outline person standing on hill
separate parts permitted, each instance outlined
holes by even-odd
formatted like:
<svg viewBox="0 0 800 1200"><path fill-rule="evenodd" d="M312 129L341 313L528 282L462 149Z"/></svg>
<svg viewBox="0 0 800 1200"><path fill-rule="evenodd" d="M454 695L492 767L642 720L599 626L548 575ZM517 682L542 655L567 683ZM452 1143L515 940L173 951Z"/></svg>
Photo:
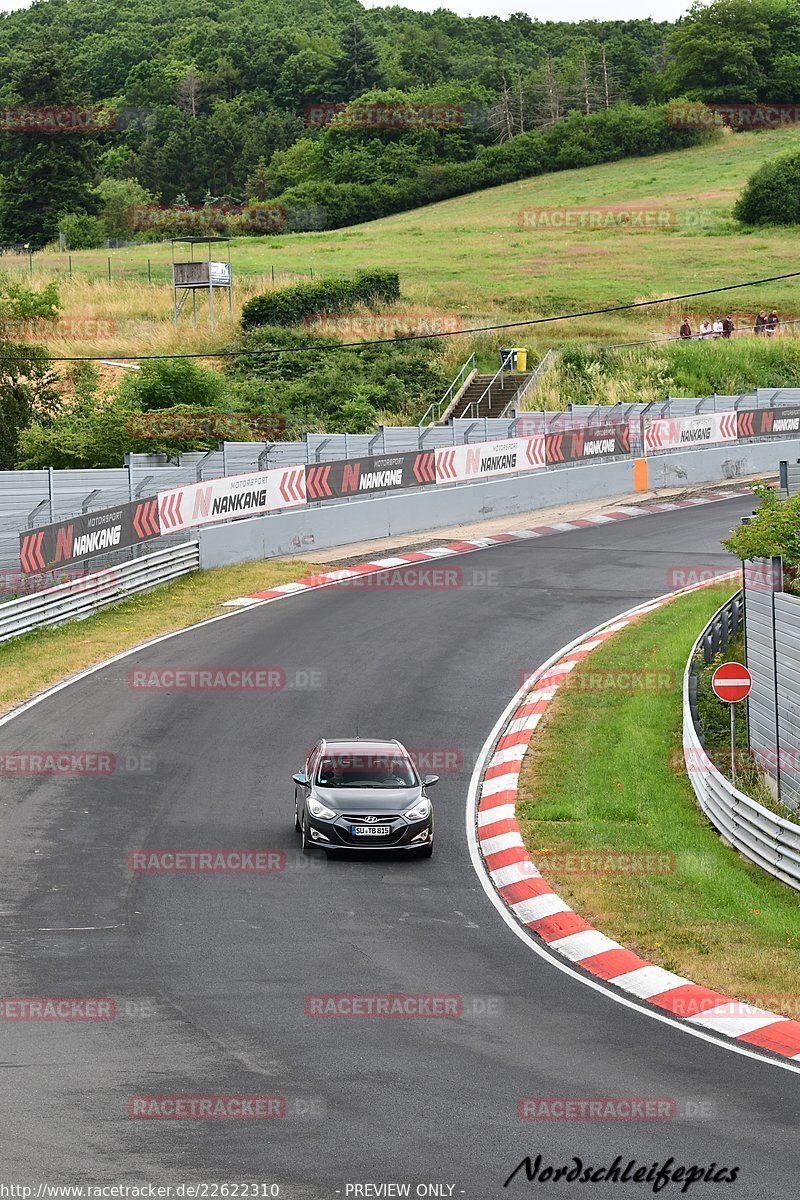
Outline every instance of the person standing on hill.
<svg viewBox="0 0 800 1200"><path fill-rule="evenodd" d="M723 338L731 338L735 328L733 319L731 313L722 321L722 334Z"/></svg>
<svg viewBox="0 0 800 1200"><path fill-rule="evenodd" d="M756 335L760 335L764 334L767 319L766 314L763 310L758 313L755 321L754 332Z"/></svg>
<svg viewBox="0 0 800 1200"><path fill-rule="evenodd" d="M712 324L705 318L700 325L699 337L702 339L710 337L712 333Z"/></svg>
<svg viewBox="0 0 800 1200"><path fill-rule="evenodd" d="M779 320L776 310L772 310L766 321L766 334L769 338L773 336L778 332Z"/></svg>
<svg viewBox="0 0 800 1200"><path fill-rule="evenodd" d="M691 339L692 335L691 326L688 317L684 317L679 330L679 335L682 340Z"/></svg>
<svg viewBox="0 0 800 1200"><path fill-rule="evenodd" d="M713 328L713 337L718 338L722 336L723 332L723 321L718 317L714 319Z"/></svg>

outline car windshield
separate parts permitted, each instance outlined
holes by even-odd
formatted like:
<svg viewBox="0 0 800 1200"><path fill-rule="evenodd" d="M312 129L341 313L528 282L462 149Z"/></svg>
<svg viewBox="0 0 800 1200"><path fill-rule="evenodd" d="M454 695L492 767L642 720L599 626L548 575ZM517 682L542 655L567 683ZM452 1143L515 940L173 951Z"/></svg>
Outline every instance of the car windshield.
<svg viewBox="0 0 800 1200"><path fill-rule="evenodd" d="M332 754L321 758L316 781L319 786L327 788L410 788L418 784L412 763L402 755Z"/></svg>

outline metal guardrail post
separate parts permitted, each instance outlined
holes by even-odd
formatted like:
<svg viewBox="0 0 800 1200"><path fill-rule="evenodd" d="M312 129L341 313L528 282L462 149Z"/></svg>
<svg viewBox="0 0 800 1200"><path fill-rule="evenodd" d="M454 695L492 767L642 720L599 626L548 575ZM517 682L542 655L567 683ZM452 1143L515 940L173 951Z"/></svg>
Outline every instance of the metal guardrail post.
<svg viewBox="0 0 800 1200"><path fill-rule="evenodd" d="M203 471L204 465L211 456L218 452L215 450L209 450L197 464L196 473L196 482L203 482Z"/></svg>
<svg viewBox="0 0 800 1200"><path fill-rule="evenodd" d="M41 509L50 505L49 499L42 499L28 515L26 524L28 529L34 528L36 518Z"/></svg>
<svg viewBox="0 0 800 1200"><path fill-rule="evenodd" d="M81 510L83 514L87 513L91 504L97 496L102 494L101 489L94 489L83 499Z"/></svg>

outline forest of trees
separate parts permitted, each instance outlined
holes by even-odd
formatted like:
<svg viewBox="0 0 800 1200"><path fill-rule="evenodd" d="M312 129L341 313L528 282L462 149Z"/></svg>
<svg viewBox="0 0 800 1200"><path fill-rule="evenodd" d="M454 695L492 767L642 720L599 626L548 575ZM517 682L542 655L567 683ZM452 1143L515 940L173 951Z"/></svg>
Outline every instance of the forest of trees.
<svg viewBox="0 0 800 1200"><path fill-rule="evenodd" d="M104 237L162 237L168 229L131 221L130 213L160 206L269 204L299 225L344 224L525 175L687 144L694 132L667 128L659 105L670 99L791 102L800 98L800 6L796 0L722 0L694 8L675 25L650 21L537 22L527 16L463 18L441 9L430 15L397 7L366 10L355 0L220 0L187 6L168 0L42 0L0 18L0 231L0 242L48 243L66 229L71 245L96 244ZM92 109L97 132L12 131L17 114L55 107ZM397 123L361 119L365 111L429 112L437 117Z"/></svg>

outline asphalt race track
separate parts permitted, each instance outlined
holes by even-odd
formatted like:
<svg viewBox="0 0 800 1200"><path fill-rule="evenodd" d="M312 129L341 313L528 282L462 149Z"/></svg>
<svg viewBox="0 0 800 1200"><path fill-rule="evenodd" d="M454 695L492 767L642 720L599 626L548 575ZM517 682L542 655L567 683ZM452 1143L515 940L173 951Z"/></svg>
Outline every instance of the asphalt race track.
<svg viewBox="0 0 800 1200"><path fill-rule="evenodd" d="M113 752L121 770L91 777L3 776L0 788L2 986L5 997L115 997L117 1016L109 1021L2 1021L3 1180L29 1183L257 1181L280 1184L280 1196L334 1200L355 1183L439 1183L441 1195L480 1200L503 1195L652 1196L652 1184L526 1183L522 1172L505 1191L502 1183L527 1153L558 1167L575 1156L599 1168L615 1159L740 1168L736 1184L695 1183L689 1196L781 1199L798 1195L798 1075L698 1040L581 985L532 953L505 925L483 891L470 862L464 828L466 790L477 752L521 679L567 641L616 613L677 586L670 570L730 562L718 542L753 504L742 498L485 550L439 564L463 573L463 586L432 590L361 585L312 591L176 636L79 681L0 727L0 752L66 749ZM303 860L293 828L291 775L318 736L352 736L357 724L362 736L398 737L411 749L451 750L461 769L444 771L436 790L436 851L430 862L368 857ZM127 681L132 668L277 666L318 686L254 692L136 690ZM286 852L286 869L269 874L142 874L129 871L128 852L140 848L270 848ZM517 1115L518 1099L528 1097L665 1097L677 1103L675 1120L525 1123ZM286 1116L272 1120L136 1120L127 1114L131 1096L232 1095L284 1096ZM454 1019L329 1019L306 1016L307 995L433 994L460 997L464 1014ZM680 1183L658 1193L678 1197Z"/></svg>

